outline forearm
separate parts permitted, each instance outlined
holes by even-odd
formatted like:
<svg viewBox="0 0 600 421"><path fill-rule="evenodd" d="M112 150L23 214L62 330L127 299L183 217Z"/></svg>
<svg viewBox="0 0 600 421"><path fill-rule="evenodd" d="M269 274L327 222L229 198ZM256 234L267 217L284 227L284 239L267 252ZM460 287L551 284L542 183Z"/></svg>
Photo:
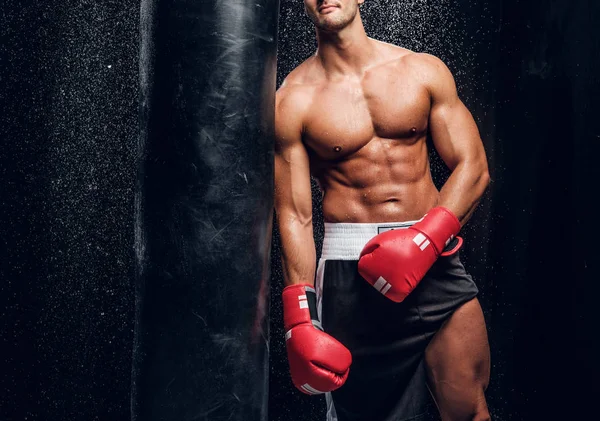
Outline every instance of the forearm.
<svg viewBox="0 0 600 421"><path fill-rule="evenodd" d="M302 284L314 284L314 280L316 267L316 249L313 234L312 219L302 220L291 215L278 216L278 222L281 241L281 248L283 272L285 285Z"/></svg>
<svg viewBox="0 0 600 421"><path fill-rule="evenodd" d="M489 174L486 162L473 162L464 161L457 165L444 185L441 190L438 205L446 208L453 212L459 220L462 227L468 221L476 208L489 183Z"/></svg>

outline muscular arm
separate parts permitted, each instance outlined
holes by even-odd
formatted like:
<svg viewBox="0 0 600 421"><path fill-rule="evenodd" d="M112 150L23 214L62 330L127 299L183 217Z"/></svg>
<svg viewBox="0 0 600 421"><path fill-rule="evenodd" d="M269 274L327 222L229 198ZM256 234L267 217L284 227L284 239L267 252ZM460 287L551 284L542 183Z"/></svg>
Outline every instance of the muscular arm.
<svg viewBox="0 0 600 421"><path fill-rule="evenodd" d="M451 175L441 189L438 205L445 207L453 212L458 218L463 226L471 216L489 183L489 175L486 155L477 126L470 112L458 97L455 83L453 77L447 67L438 59L429 55L419 54L420 61L419 65L422 76L431 96L431 107L429 125L434 146L442 159L451 171Z"/></svg>
<svg viewBox="0 0 600 421"><path fill-rule="evenodd" d="M276 139L275 150L275 208L282 246L282 260L285 285L304 283L313 284L314 280L316 260L316 250L313 236L312 215L312 198L311 191L309 158L301 139L302 127L301 114L300 110L302 103L300 98L294 97L292 89L282 86L277 94L276 103L275 128Z"/></svg>

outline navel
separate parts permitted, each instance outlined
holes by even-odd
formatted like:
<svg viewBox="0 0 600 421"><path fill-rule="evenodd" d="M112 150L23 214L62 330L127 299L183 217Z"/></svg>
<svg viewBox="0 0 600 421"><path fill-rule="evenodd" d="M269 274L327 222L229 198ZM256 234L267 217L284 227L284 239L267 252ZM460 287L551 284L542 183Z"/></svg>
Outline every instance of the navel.
<svg viewBox="0 0 600 421"><path fill-rule="evenodd" d="M411 131L411 133L415 134L417 132L417 128L416 127L412 127L410 131Z"/></svg>
<svg viewBox="0 0 600 421"><path fill-rule="evenodd" d="M342 151L342 147L340 146L336 146L333 148L334 152L337 152L338 153Z"/></svg>

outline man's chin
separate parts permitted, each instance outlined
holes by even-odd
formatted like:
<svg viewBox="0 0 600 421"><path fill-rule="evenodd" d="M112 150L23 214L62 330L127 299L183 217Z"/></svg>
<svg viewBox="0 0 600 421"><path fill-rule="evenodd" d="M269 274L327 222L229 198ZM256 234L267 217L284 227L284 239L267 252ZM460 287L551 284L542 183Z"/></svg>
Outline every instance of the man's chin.
<svg viewBox="0 0 600 421"><path fill-rule="evenodd" d="M328 18L321 20L315 24L317 28L321 31L330 32L337 32L341 30L348 25L348 22L345 22L333 19Z"/></svg>

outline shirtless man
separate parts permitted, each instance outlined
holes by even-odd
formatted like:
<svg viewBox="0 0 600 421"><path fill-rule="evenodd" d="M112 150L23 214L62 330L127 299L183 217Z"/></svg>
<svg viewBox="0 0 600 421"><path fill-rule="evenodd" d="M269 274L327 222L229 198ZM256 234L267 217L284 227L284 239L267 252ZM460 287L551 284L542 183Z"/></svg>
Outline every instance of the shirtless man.
<svg viewBox="0 0 600 421"><path fill-rule="evenodd" d="M444 421L490 420L484 392L489 381L490 361L486 328L475 285L456 254L463 241L456 235L470 217L489 182L486 156L474 119L458 97L452 74L440 60L366 37L358 7L365 0L304 0L306 12L315 25L318 44L316 53L290 73L278 91L276 101L275 207L280 231L285 284L283 300L288 357L293 384L305 394L326 393L327 420L401 421L422 419L430 392ZM325 236L318 268L312 226L311 173L322 188ZM451 174L439 192L432 181L426 143L427 133Z"/></svg>

